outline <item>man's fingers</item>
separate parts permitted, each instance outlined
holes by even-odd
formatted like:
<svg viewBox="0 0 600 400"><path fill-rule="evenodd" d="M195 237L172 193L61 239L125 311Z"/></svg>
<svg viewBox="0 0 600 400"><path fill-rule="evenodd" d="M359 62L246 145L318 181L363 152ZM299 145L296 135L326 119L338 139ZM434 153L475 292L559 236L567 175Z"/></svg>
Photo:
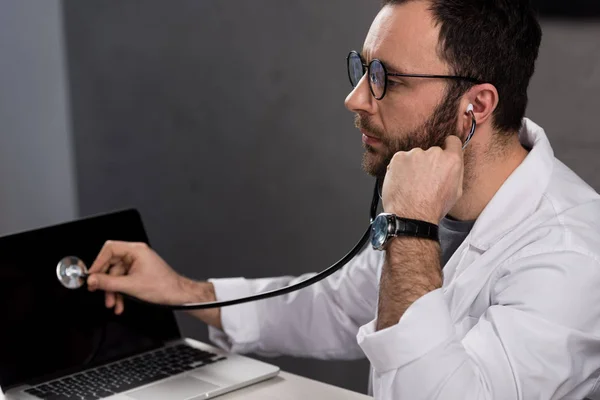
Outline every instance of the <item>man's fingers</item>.
<svg viewBox="0 0 600 400"><path fill-rule="evenodd" d="M116 264L111 267L108 273L109 275L114 276L119 276L126 275L127 270L124 263L122 262L117 262Z"/></svg>
<svg viewBox="0 0 600 400"><path fill-rule="evenodd" d="M115 293L111 292L106 292L105 295L105 304L106 308L111 308L114 306L115 302Z"/></svg>
<svg viewBox="0 0 600 400"><path fill-rule="evenodd" d="M124 276L111 276L106 274L100 273L96 273L98 274L93 274L88 277L87 282L88 288L90 291L101 290L108 292L124 292L127 288L127 281L128 277Z"/></svg>
<svg viewBox="0 0 600 400"><path fill-rule="evenodd" d="M462 155L462 147L463 145L460 138L454 135L449 135L445 140L444 146L444 150L452 152L459 153Z"/></svg>
<svg viewBox="0 0 600 400"><path fill-rule="evenodd" d="M89 269L90 274L105 272L109 269L111 265L123 261L128 264L132 261L136 248L136 244L134 243L115 241L107 241L102 248L96 259Z"/></svg>
<svg viewBox="0 0 600 400"><path fill-rule="evenodd" d="M121 261L112 267L111 267L108 273L111 276L121 276L126 274L126 270L124 265ZM106 308L113 308L116 304L116 294L113 292L106 292L105 302Z"/></svg>
<svg viewBox="0 0 600 400"><path fill-rule="evenodd" d="M119 315L123 313L124 309L124 302L123 295L119 294L116 294L116 299L115 314Z"/></svg>

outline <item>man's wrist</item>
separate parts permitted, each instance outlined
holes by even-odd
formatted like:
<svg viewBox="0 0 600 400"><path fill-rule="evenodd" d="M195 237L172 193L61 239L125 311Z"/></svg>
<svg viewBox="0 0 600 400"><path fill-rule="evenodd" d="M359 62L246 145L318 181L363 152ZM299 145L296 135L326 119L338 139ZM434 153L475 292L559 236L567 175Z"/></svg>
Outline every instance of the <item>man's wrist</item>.
<svg viewBox="0 0 600 400"><path fill-rule="evenodd" d="M183 304L188 303L203 303L216 301L216 292L213 284L209 282L199 282L185 277L181 277L180 282L181 293L183 294ZM223 328L221 322L221 312L220 308L210 308L212 309L196 310L190 310L189 313L195 317L214 327L222 330Z"/></svg>
<svg viewBox="0 0 600 400"><path fill-rule="evenodd" d="M433 213L427 212L420 212L416 210L412 210L404 208L402 209L390 208L389 211L385 209L385 212L390 213L402 218L410 219L414 220L427 222L435 225L439 225L441 218Z"/></svg>
<svg viewBox="0 0 600 400"><path fill-rule="evenodd" d="M195 303L211 301L206 299L210 297L210 288L208 291L203 282L195 281L186 277L181 276L178 281L179 293L179 304ZM212 290L214 296L214 287Z"/></svg>

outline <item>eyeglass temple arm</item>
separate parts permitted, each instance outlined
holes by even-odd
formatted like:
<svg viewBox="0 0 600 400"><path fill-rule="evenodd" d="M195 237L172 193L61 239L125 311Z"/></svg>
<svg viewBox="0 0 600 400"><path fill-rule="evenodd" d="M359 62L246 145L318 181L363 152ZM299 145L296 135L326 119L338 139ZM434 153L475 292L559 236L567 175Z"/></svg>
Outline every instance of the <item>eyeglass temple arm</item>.
<svg viewBox="0 0 600 400"><path fill-rule="evenodd" d="M387 73L388 76L408 77L421 78L447 79L456 80L463 80L478 84L484 83L479 80L475 78L459 76L438 75L418 74L407 74L391 73Z"/></svg>

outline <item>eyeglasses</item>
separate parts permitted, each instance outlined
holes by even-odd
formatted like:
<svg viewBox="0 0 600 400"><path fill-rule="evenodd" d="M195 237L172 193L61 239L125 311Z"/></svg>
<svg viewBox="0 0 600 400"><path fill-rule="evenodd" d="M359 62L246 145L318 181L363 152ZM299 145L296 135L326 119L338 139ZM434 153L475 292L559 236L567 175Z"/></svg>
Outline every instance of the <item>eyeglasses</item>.
<svg viewBox="0 0 600 400"><path fill-rule="evenodd" d="M372 94L376 100L382 100L386 93L388 84L388 76L420 78L446 79L455 80L462 80L476 84L482 84L480 80L470 77L439 75L415 74L410 74L388 73L385 67L381 61L377 59L372 60L368 65L364 63L359 53L355 51L351 51L347 57L347 62L348 74L352 87L356 87L367 71L368 73L368 80L370 89Z"/></svg>

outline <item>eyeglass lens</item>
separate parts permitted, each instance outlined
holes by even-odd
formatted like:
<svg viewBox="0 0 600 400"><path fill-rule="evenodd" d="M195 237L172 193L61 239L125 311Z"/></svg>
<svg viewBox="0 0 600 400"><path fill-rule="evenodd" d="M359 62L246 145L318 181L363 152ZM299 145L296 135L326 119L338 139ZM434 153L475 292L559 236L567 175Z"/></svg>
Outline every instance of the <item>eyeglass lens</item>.
<svg viewBox="0 0 600 400"><path fill-rule="evenodd" d="M379 60L373 60L369 66L369 86L374 97L379 100L382 99L385 93L386 85L386 71L382 64ZM361 58L357 53L353 52L348 57L348 73L352 86L356 87L366 71Z"/></svg>
<svg viewBox="0 0 600 400"><path fill-rule="evenodd" d="M371 89L373 94L376 99L382 99L385 93L386 85L386 73L382 63L375 59L370 65L369 70L369 80Z"/></svg>
<svg viewBox="0 0 600 400"><path fill-rule="evenodd" d="M365 72L362 60L357 53L351 52L348 58L348 72L352 87L356 87L361 79Z"/></svg>

